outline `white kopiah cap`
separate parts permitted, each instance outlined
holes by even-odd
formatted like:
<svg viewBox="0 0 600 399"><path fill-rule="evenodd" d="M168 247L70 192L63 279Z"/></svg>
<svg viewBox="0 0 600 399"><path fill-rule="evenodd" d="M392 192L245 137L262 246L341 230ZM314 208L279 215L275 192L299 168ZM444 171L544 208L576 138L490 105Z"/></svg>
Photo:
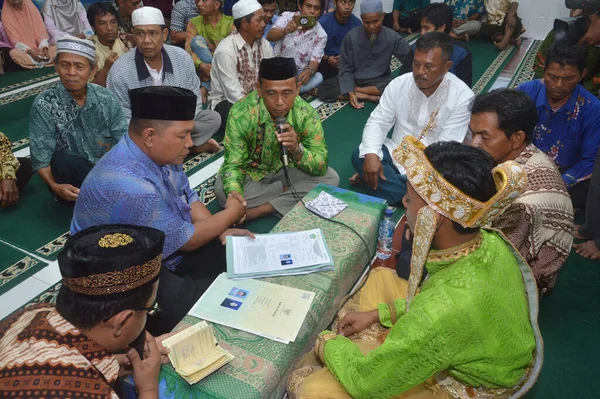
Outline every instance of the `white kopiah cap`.
<svg viewBox="0 0 600 399"><path fill-rule="evenodd" d="M259 2L255 0L239 0L232 8L232 15L234 19L238 19L246 16L251 14L256 11L262 8Z"/></svg>
<svg viewBox="0 0 600 399"><path fill-rule="evenodd" d="M165 25L164 18L162 13L159 9L152 7L148 6L144 6L133 11L132 16L132 26L145 25Z"/></svg>

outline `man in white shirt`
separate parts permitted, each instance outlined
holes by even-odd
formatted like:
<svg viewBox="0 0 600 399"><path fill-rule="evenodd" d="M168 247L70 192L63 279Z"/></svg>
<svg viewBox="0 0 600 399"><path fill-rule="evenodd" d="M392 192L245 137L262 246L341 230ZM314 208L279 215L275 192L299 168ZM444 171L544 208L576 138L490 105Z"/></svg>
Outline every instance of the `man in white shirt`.
<svg viewBox="0 0 600 399"><path fill-rule="evenodd" d="M352 156L352 161L357 173L350 178L350 183L356 183L362 178L369 194L387 200L390 205L400 204L406 192L406 177L403 167L394 161L390 154L401 142L404 136L411 135L417 137L426 145L439 141L454 141L463 142L467 133L470 116L469 107L474 95L470 88L456 76L448 72L452 65L453 45L448 35L441 32L431 32L420 37L417 41L413 64L413 72L405 74L393 80L384 91L379 104L371 114L364 129L362 142ZM387 139L387 134L393 126L393 136Z"/></svg>
<svg viewBox="0 0 600 399"><path fill-rule="evenodd" d="M214 53L211 72L212 89L208 99L210 109L217 111L221 117L221 127L225 127L229 111L234 104L253 90L258 82L258 74L260 63L263 58L271 58L273 54L271 45L263 36L265 25L263 7L255 0L240 0L233 6L232 11L236 31L221 41Z"/></svg>

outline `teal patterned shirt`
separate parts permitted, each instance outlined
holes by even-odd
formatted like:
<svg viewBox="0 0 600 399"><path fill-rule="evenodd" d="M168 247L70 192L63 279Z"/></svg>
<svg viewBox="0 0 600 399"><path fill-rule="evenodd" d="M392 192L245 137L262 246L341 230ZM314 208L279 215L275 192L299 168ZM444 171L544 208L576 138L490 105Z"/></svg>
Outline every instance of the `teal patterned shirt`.
<svg viewBox="0 0 600 399"><path fill-rule="evenodd" d="M117 100L111 92L105 88L88 82L86 103L81 109L60 82L37 96L31 109L29 135L30 141L32 165L35 171L49 166L54 153L66 149L70 150L94 164L107 152L113 147L128 130L128 125L123 112Z"/></svg>
<svg viewBox="0 0 600 399"><path fill-rule="evenodd" d="M273 119L257 92L253 91L232 107L228 119L224 141L225 150L223 163L220 170L226 195L235 190L243 195L244 183L247 175L255 181L259 181L269 174L278 172L283 166L281 159L281 150L280 145L276 139L276 127ZM289 156L289 167L295 167L312 176L321 176L326 173L328 166L328 155L322 126L317 113L312 106L297 95L293 106L286 117L287 122L293 127L305 149L302 157L298 163L293 156Z"/></svg>
<svg viewBox="0 0 600 399"><path fill-rule="evenodd" d="M400 11L400 17L405 18L411 13L420 11L430 5L430 0L394 0L393 6L393 10Z"/></svg>
<svg viewBox="0 0 600 399"><path fill-rule="evenodd" d="M453 13L453 19L458 20L466 20L473 15L478 13L482 15L485 13L484 2L483 0L446 0L443 2L452 7Z"/></svg>

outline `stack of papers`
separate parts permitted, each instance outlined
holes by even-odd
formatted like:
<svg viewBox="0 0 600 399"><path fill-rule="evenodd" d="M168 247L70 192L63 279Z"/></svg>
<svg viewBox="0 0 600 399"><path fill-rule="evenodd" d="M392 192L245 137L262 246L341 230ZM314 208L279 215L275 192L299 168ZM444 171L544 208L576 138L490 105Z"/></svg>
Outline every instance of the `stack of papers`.
<svg viewBox="0 0 600 399"><path fill-rule="evenodd" d="M321 191L319 195L314 199L310 201L306 202L305 207L314 213L324 218L328 219L332 218L349 206L343 201L324 191Z"/></svg>
<svg viewBox="0 0 600 399"><path fill-rule="evenodd" d="M295 340L313 301L315 293L294 288L252 279L232 281L227 278L224 272L218 277L189 312L192 316L257 335L286 344Z"/></svg>
<svg viewBox="0 0 600 399"><path fill-rule="evenodd" d="M229 362L234 359L234 356L219 346L213 333L212 326L204 321L200 321L199 323L172 336L163 341L163 346L170 349L169 358L177 373L185 379L190 384L195 384L210 374Z"/></svg>
<svg viewBox="0 0 600 399"><path fill-rule="evenodd" d="M333 261L326 243L321 229L311 230L298 232L257 235L255 239L243 237L228 236L226 248L227 256L227 277L232 279L257 278L274 276L304 274L321 271L333 271Z"/></svg>

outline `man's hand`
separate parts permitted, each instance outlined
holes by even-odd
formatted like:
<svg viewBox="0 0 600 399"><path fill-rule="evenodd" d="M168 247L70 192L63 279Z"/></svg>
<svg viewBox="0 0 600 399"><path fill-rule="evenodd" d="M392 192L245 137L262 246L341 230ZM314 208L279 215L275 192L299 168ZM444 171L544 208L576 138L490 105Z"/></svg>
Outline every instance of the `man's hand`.
<svg viewBox="0 0 600 399"><path fill-rule="evenodd" d="M597 14L593 14L589 17L590 19L590 25L587 31L584 35L579 42L579 45L600 45L600 18Z"/></svg>
<svg viewBox="0 0 600 399"><path fill-rule="evenodd" d="M338 69L336 68L338 68L340 56L339 55L337 56L329 56L327 60L328 63L330 67Z"/></svg>
<svg viewBox="0 0 600 399"><path fill-rule="evenodd" d="M517 22L516 16L514 13L510 13L505 17L507 18L507 22L509 26L509 27L513 28L516 26Z"/></svg>
<svg viewBox="0 0 600 399"><path fill-rule="evenodd" d="M292 153L298 150L299 145L298 142L298 136L293 127L287 123L282 126L284 132L277 134L277 141L288 149L288 152Z"/></svg>
<svg viewBox="0 0 600 399"><path fill-rule="evenodd" d="M226 237L229 236L245 236L249 237L253 239L256 238L254 234L248 230L244 229L230 228L231 229L227 229L224 233L219 236L220 242L221 240L222 245L226 245Z"/></svg>
<svg viewBox="0 0 600 399"><path fill-rule="evenodd" d="M46 60L43 54L37 50L33 49L28 49L26 53L35 61L37 62L41 62Z"/></svg>
<svg viewBox="0 0 600 399"><path fill-rule="evenodd" d="M50 59L49 52L49 48L47 47L43 47L41 50L41 52L45 59L49 61Z"/></svg>
<svg viewBox="0 0 600 399"><path fill-rule="evenodd" d="M113 51L112 50L107 58L106 57L105 64L105 68L106 66L109 70L111 68L114 63L119 57L117 53Z"/></svg>
<svg viewBox="0 0 600 399"><path fill-rule="evenodd" d="M86 37L84 33L78 33L80 34L74 35L78 38L82 39L86 39Z"/></svg>
<svg viewBox="0 0 600 399"><path fill-rule="evenodd" d="M53 193L57 196L67 201L75 202L77 198L80 190L77 188L69 184L53 184L50 188Z"/></svg>
<svg viewBox="0 0 600 399"><path fill-rule="evenodd" d="M386 180L384 173L383 166L380 159L378 155L374 154L366 154L364 159L363 170L363 179L368 186L374 190L377 190L378 186L379 179Z"/></svg>
<svg viewBox="0 0 600 399"><path fill-rule="evenodd" d="M229 210L229 209L233 210L236 214L237 223L242 223L245 219L246 215L246 211L245 200L241 202L238 197L235 197L231 192L226 200L225 209ZM239 192L238 195L239 196Z"/></svg>
<svg viewBox="0 0 600 399"><path fill-rule="evenodd" d="M375 323L379 320L379 315L377 309L367 312L353 312L346 314L340 322L338 326L338 333L342 335L347 337L353 334L363 331L371 325Z"/></svg>
<svg viewBox="0 0 600 399"><path fill-rule="evenodd" d="M305 69L300 73L298 78L299 82L303 85L306 85L310 80L312 76L312 75L311 71L309 69Z"/></svg>
<svg viewBox="0 0 600 399"><path fill-rule="evenodd" d="M140 359L138 352L133 348L128 351L127 356L133 368L133 379L140 396L150 397L155 394L158 398L158 381L161 365L161 356L154 337L150 333L146 332L146 336L144 348L144 360Z"/></svg>
<svg viewBox="0 0 600 399"><path fill-rule="evenodd" d="M463 20L455 19L453 21L453 28L456 28L461 26L465 24L468 21Z"/></svg>
<svg viewBox="0 0 600 399"><path fill-rule="evenodd" d="M298 30L300 30L302 29L301 25L299 28L296 24L293 18L290 21L283 30L283 32L284 36L294 32Z"/></svg>
<svg viewBox="0 0 600 399"><path fill-rule="evenodd" d="M400 31L401 28L399 23L398 21L394 21L393 24L393 30L398 31L396 32Z"/></svg>
<svg viewBox="0 0 600 399"><path fill-rule="evenodd" d="M247 202L246 201L240 193L236 191L229 192L228 201L230 196L232 199L233 200L237 200L244 208L244 213L242 217L237 221L235 225L240 224L244 222L246 218L246 214L245 211L247 206Z"/></svg>
<svg viewBox="0 0 600 399"><path fill-rule="evenodd" d="M351 106L356 109L360 109L364 108L364 103L358 101L357 97L355 93L356 92L350 92L348 93L349 97L349 101Z"/></svg>
<svg viewBox="0 0 600 399"><path fill-rule="evenodd" d="M17 204L19 200L19 191L16 184L16 180L10 179L0 180L0 190L1 206L5 207Z"/></svg>

